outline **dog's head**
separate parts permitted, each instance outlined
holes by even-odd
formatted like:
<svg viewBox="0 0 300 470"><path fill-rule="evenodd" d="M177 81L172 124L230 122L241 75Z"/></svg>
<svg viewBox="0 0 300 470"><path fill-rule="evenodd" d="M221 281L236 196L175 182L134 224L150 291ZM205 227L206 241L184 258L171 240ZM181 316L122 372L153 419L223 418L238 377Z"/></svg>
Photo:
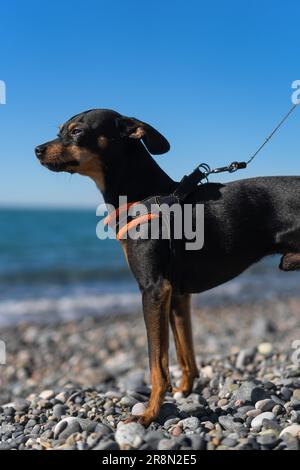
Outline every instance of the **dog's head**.
<svg viewBox="0 0 300 470"><path fill-rule="evenodd" d="M129 141L142 146L140 140L151 154L161 154L167 152L170 147L168 141L156 130L148 124L133 118L125 117L114 111L110 110L97 109L84 112L73 117L60 127L59 133L56 139L43 144L36 147L35 152L42 165L53 171L60 172L78 173L100 179L99 175L109 163L110 155L121 159L126 145Z"/></svg>

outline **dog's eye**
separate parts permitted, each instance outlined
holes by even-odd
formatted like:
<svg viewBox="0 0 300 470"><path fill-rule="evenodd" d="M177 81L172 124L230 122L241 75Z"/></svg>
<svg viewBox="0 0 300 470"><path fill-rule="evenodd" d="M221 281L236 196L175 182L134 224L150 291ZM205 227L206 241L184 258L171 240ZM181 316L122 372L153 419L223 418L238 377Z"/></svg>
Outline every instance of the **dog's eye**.
<svg viewBox="0 0 300 470"><path fill-rule="evenodd" d="M77 128L75 128L71 130L71 134L74 135L78 135L82 133L83 131L84 130Z"/></svg>

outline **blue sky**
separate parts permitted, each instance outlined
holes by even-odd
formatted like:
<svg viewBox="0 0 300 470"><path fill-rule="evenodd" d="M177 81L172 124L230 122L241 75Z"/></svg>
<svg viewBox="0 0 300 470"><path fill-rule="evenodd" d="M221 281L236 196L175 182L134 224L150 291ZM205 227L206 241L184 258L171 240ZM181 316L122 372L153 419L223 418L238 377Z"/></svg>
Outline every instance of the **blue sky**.
<svg viewBox="0 0 300 470"><path fill-rule="evenodd" d="M237 159L242 160L252 153L291 105L291 82L300 78L299 59L299 24L300 4L295 0L278 1L266 0L239 1L235 0L198 1L86 0L40 2L35 0L20 1L12 0L1 4L1 49L0 78L7 84L7 105L0 105L0 153L1 157L0 205L95 206L101 199L92 181L78 175L54 174L39 166L32 150L37 144L55 137L58 125L72 115L89 108L111 108L151 123L166 135L172 146L170 153L156 158L161 166L174 178L178 179L203 160L216 167ZM300 174L299 143L300 108L249 169L235 177L282 174ZM234 176L221 176L220 181L230 181Z"/></svg>

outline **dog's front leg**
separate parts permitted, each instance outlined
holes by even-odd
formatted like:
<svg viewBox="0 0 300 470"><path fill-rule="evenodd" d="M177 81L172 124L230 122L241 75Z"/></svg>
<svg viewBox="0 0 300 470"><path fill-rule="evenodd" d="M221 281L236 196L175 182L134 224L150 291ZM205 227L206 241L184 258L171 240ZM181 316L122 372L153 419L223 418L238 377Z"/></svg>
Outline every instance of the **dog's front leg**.
<svg viewBox="0 0 300 470"><path fill-rule="evenodd" d="M140 423L147 426L155 419L159 412L164 399L166 391L171 391L171 385L168 365L169 329L169 318L171 294L171 285L166 279L161 281L146 289L142 292L144 317L147 331L149 359L150 366L152 390L149 402L146 410L144 414L140 419Z"/></svg>

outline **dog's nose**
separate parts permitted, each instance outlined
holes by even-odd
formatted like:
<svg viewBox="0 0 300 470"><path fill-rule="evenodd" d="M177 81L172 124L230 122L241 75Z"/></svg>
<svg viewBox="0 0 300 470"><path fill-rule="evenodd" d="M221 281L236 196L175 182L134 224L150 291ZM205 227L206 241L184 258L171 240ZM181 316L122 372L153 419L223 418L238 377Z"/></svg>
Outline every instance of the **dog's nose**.
<svg viewBox="0 0 300 470"><path fill-rule="evenodd" d="M45 152L46 147L44 145L40 145L35 148L35 153L38 159L41 159Z"/></svg>

